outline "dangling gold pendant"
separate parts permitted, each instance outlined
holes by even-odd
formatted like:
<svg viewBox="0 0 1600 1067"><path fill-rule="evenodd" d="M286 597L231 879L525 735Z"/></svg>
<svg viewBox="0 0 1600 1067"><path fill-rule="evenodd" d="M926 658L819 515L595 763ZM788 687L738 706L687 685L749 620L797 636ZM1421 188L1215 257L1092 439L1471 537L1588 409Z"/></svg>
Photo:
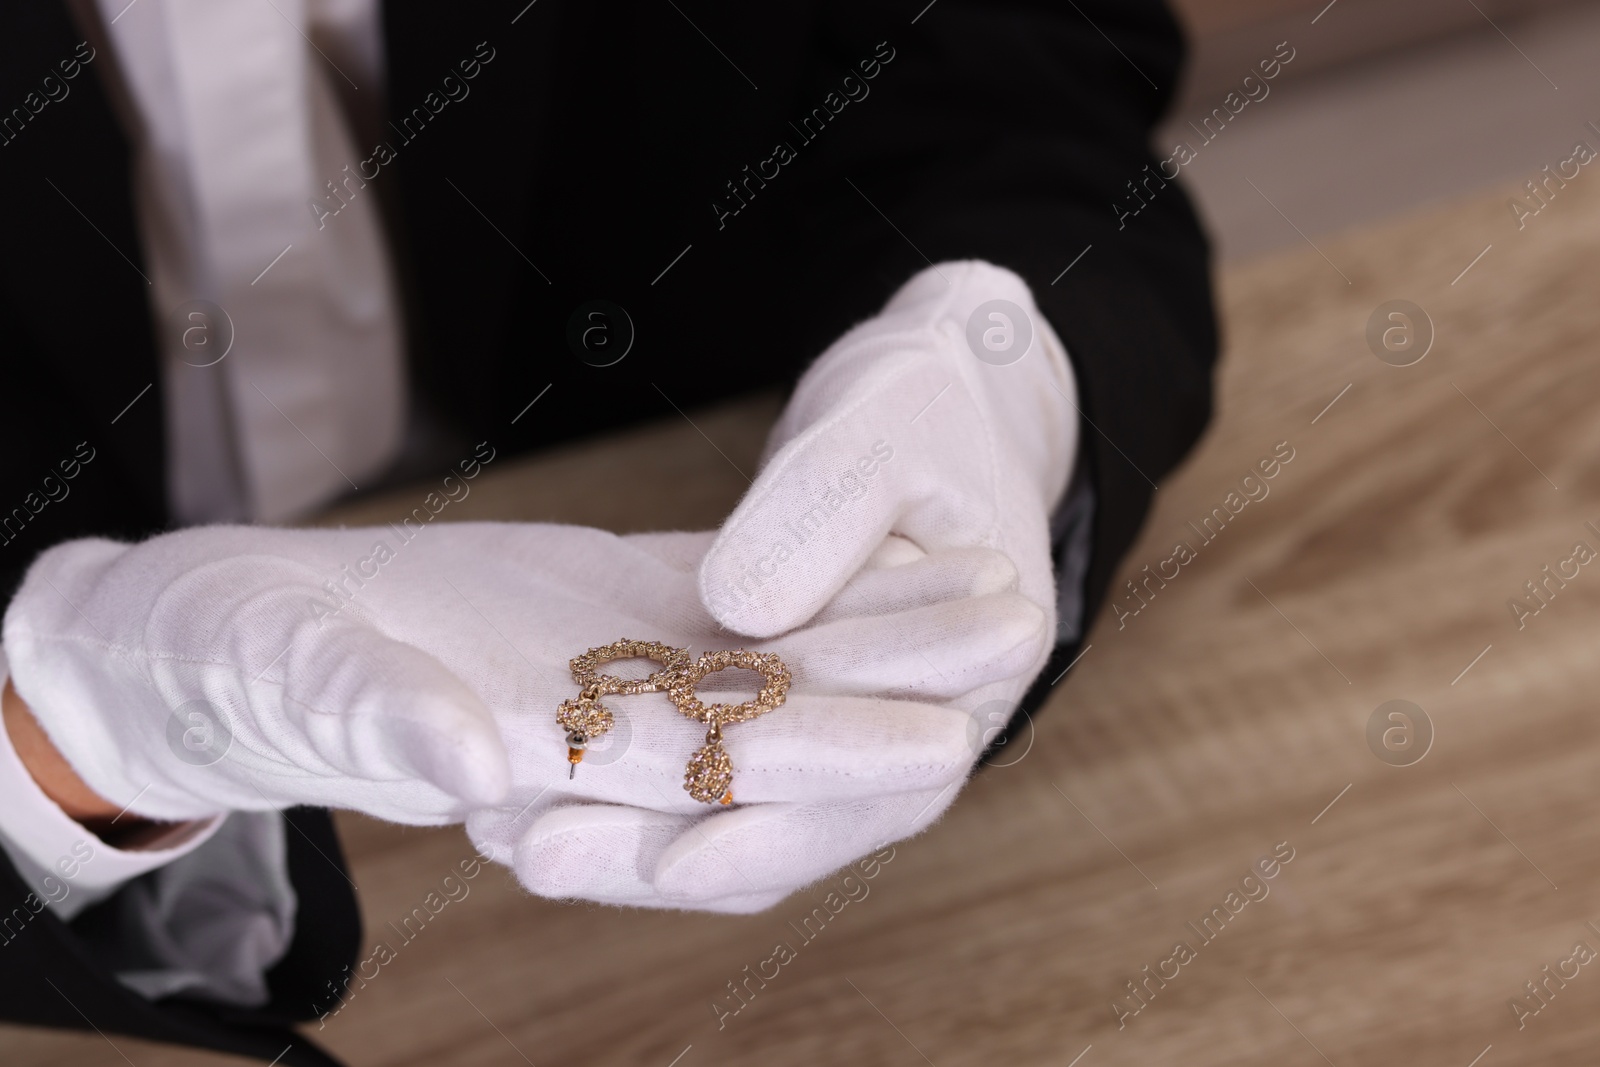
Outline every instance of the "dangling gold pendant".
<svg viewBox="0 0 1600 1067"><path fill-rule="evenodd" d="M788 669L775 654L734 649L706 652L695 662L680 669L674 682L667 687L668 695L682 714L710 726L705 745L693 754L686 769L685 788L695 800L705 803L732 804L732 762L722 743L722 729L725 725L746 722L772 711L784 703L791 679ZM753 700L737 704L714 703L708 705L696 696L696 687L707 675L730 668L753 670L762 676L764 684Z"/></svg>
<svg viewBox="0 0 1600 1067"><path fill-rule="evenodd" d="M683 786L695 800L705 803L732 804L731 783L734 769L731 760L723 744L719 727L715 727L707 734L707 743L693 753L687 764Z"/></svg>
<svg viewBox="0 0 1600 1067"><path fill-rule="evenodd" d="M599 701L602 696L666 692L681 714L710 726L704 746L694 752L686 768L684 787L694 799L702 803L732 805L732 760L723 744L722 729L727 725L749 721L782 706L791 683L791 673L776 654L730 649L707 652L692 662L688 650L653 641L626 639L591 649L569 661L572 677L582 688L579 695L558 705L557 722L566 734L571 779L590 742L614 728L614 714ZM764 682L754 699L739 704L705 703L696 696L696 686L708 675L733 667L759 672ZM644 678L627 679L598 673L598 667L618 659L645 658L661 665L661 669Z"/></svg>

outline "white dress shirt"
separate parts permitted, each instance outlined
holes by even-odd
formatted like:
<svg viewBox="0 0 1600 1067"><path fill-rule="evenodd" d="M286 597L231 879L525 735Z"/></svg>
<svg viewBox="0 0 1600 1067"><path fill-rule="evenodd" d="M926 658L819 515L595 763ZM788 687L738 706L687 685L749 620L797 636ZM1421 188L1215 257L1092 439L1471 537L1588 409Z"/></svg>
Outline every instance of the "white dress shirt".
<svg viewBox="0 0 1600 1067"><path fill-rule="evenodd" d="M97 0L127 95L142 127L133 133L136 211L161 338L169 455L168 485L175 518L186 524L220 521L282 522L305 514L386 468L400 448L406 395L394 290L374 194L340 184L363 154L356 147L361 116L379 114L383 80L375 0L140 0ZM225 315L195 332L183 311L198 299L220 307ZM310 206L336 190L351 201L337 216L318 219Z"/></svg>

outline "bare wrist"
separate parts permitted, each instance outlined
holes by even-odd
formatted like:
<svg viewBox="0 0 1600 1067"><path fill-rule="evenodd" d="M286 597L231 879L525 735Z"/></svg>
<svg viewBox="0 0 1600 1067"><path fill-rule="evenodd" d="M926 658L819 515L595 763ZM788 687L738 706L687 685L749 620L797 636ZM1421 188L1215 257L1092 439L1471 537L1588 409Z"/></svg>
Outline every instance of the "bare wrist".
<svg viewBox="0 0 1600 1067"><path fill-rule="evenodd" d="M71 818L89 827L117 820L122 813L116 805L96 793L75 772L49 738L8 678L0 698L3 709L4 727L20 760L42 792Z"/></svg>

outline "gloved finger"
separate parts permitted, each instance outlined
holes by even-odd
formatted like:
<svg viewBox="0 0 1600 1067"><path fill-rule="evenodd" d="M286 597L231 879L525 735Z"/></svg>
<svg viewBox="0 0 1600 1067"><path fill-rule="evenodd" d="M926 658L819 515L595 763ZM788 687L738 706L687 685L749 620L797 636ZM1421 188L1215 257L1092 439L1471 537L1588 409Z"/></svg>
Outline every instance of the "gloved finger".
<svg viewBox="0 0 1600 1067"><path fill-rule="evenodd" d="M898 700L801 697L789 717L781 710L724 730L724 745L734 766L732 793L737 804L870 800L884 795L938 788L964 777L980 755L971 716L964 710Z"/></svg>
<svg viewBox="0 0 1600 1067"><path fill-rule="evenodd" d="M700 598L719 623L737 632L765 638L800 626L835 596L891 531L905 535L926 550L992 543L998 517L993 491L998 479L991 436L969 393L945 361L928 359L917 347L947 343L934 331L913 331L877 339L858 361L836 362L802 385L811 395L848 397L780 448L722 527L700 570ZM783 580L760 581L776 567ZM807 406L807 398L797 395L793 405ZM831 381L846 372L852 380Z"/></svg>
<svg viewBox="0 0 1600 1067"><path fill-rule="evenodd" d="M985 548L955 548L926 553L905 539L891 534L862 568L847 580L844 588L809 620L813 625L841 618L880 615L951 601L1017 590L1019 582L1017 567L1005 553ZM916 555L904 562L879 562L899 556L908 549Z"/></svg>
<svg viewBox="0 0 1600 1067"><path fill-rule="evenodd" d="M738 894L787 893L815 881L855 859L887 844L917 834L934 822L955 799L960 782L952 782L941 789L846 803L757 805L716 814L693 825L661 853L655 874L655 887L663 899L688 907Z"/></svg>
<svg viewBox="0 0 1600 1067"><path fill-rule="evenodd" d="M795 687L813 695L900 696L942 702L957 699L985 684L1017 678L1031 669L1049 638L1049 622L1043 611L1019 593L997 593L936 603L886 615L841 617L809 625L761 647L778 653L790 667ZM700 687L711 693L724 686L747 684L736 671L707 677Z"/></svg>
<svg viewBox="0 0 1600 1067"><path fill-rule="evenodd" d="M784 706L759 718L724 728L722 744L733 765L732 794L738 804L871 798L882 794L936 788L964 776L982 753L983 731L967 711L901 700L796 695L792 691ZM674 813L705 815L709 806L693 799L682 786L690 755L706 743L706 727L665 707L636 703L662 700L658 693L617 699L615 735L627 735L623 750L608 749L602 763L586 759L569 781L564 773L553 789L554 795L636 805ZM553 730L539 751L565 772L561 738Z"/></svg>
<svg viewBox="0 0 1600 1067"><path fill-rule="evenodd" d="M581 899L616 905L665 908L684 908L731 913L751 913L767 909L788 895L788 889L751 890L743 887L716 899L707 898L688 904L664 898L652 881L656 864L666 848L684 833L692 834L698 816L673 815L614 805L586 804L553 807L537 815L517 836L509 859L520 883L533 894L556 899Z"/></svg>
<svg viewBox="0 0 1600 1067"><path fill-rule="evenodd" d="M1018 570L1009 556L995 550L958 547L931 555L908 538L891 533L880 541L834 599L820 610L816 619L859 614L881 614L941 601L1014 590L1018 585ZM717 537L717 530L688 533L647 533L618 537L622 544L662 565L653 575L655 586L676 594L680 578L693 590L702 561ZM750 580L756 585L778 580L787 569L775 558Z"/></svg>
<svg viewBox="0 0 1600 1067"><path fill-rule="evenodd" d="M928 554L913 542L906 538L890 533L870 555L864 564L864 568L883 568L896 567L915 562Z"/></svg>
<svg viewBox="0 0 1600 1067"><path fill-rule="evenodd" d="M539 812L512 838L511 865L522 885L535 894L558 899L572 897L612 904L635 904L657 895L651 883L653 869L644 857L655 857L683 828L689 817L625 806L602 804L564 804Z"/></svg>
<svg viewBox="0 0 1600 1067"><path fill-rule="evenodd" d="M1019 578L1014 562L1003 552L979 547L960 547L928 553L908 539L890 533L874 549L858 570L847 578L842 589L807 621L814 623L847 616L878 615L944 601L1017 589ZM752 594L768 584L793 578L793 569L773 559L745 580L743 586L726 594L712 594L715 599L734 600L742 594Z"/></svg>
<svg viewBox="0 0 1600 1067"><path fill-rule="evenodd" d="M821 684L821 692L868 695L890 693L951 700L984 681L1013 675L1026 668L1027 646L1041 640L1048 623L1040 612L1022 599L987 595L1014 591L1019 583L1016 567L1004 553L983 548L957 548L928 554L906 539L891 535L882 540L861 570L848 580L844 589L813 618L810 625L765 648L783 654L793 670L805 670L809 685ZM630 536L628 546L661 564L659 586L689 582L713 535L672 533ZM737 673L707 679L708 687L742 683Z"/></svg>

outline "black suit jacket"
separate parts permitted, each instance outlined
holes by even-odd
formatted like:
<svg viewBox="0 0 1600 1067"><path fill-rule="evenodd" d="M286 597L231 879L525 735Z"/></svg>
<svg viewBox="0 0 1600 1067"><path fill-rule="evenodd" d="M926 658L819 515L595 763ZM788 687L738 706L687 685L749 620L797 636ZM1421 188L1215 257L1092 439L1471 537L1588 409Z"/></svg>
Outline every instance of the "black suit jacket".
<svg viewBox="0 0 1600 1067"><path fill-rule="evenodd" d="M1182 49L1178 29L1160 1L820 0L774 7L707 0L443 4L392 0L384 6L388 120L307 216L336 227L341 200L373 195L386 213L401 275L415 391L461 438L515 450L562 440L794 378L809 360L928 262L980 257L1019 272L1069 350L1085 416L1081 452L1096 500L1086 598L1091 615L1149 506L1150 483L1175 466L1208 421L1215 340L1206 243L1182 190L1152 182L1147 138L1175 89ZM116 58L60 4L0 8L0 194L5 205L0 317L8 346L0 386L0 592L8 594L35 553L67 537L144 535L168 526L156 331L131 201L127 141L104 83ZM289 957L272 974L273 1003L261 1011L228 1011L174 998L151 1004L123 989L48 910L0 947L0 1017L205 1045L305 1065L331 1062L283 1024L308 1017L361 938L347 884L290 833L302 921ZM325 812L288 815L332 857L338 853ZM1119 215L1132 182L1150 205L1131 219ZM0 862L0 890L21 901L28 889ZM1074 649L1066 648L1028 697L1033 706ZM605 364L632 332L622 361Z"/></svg>

